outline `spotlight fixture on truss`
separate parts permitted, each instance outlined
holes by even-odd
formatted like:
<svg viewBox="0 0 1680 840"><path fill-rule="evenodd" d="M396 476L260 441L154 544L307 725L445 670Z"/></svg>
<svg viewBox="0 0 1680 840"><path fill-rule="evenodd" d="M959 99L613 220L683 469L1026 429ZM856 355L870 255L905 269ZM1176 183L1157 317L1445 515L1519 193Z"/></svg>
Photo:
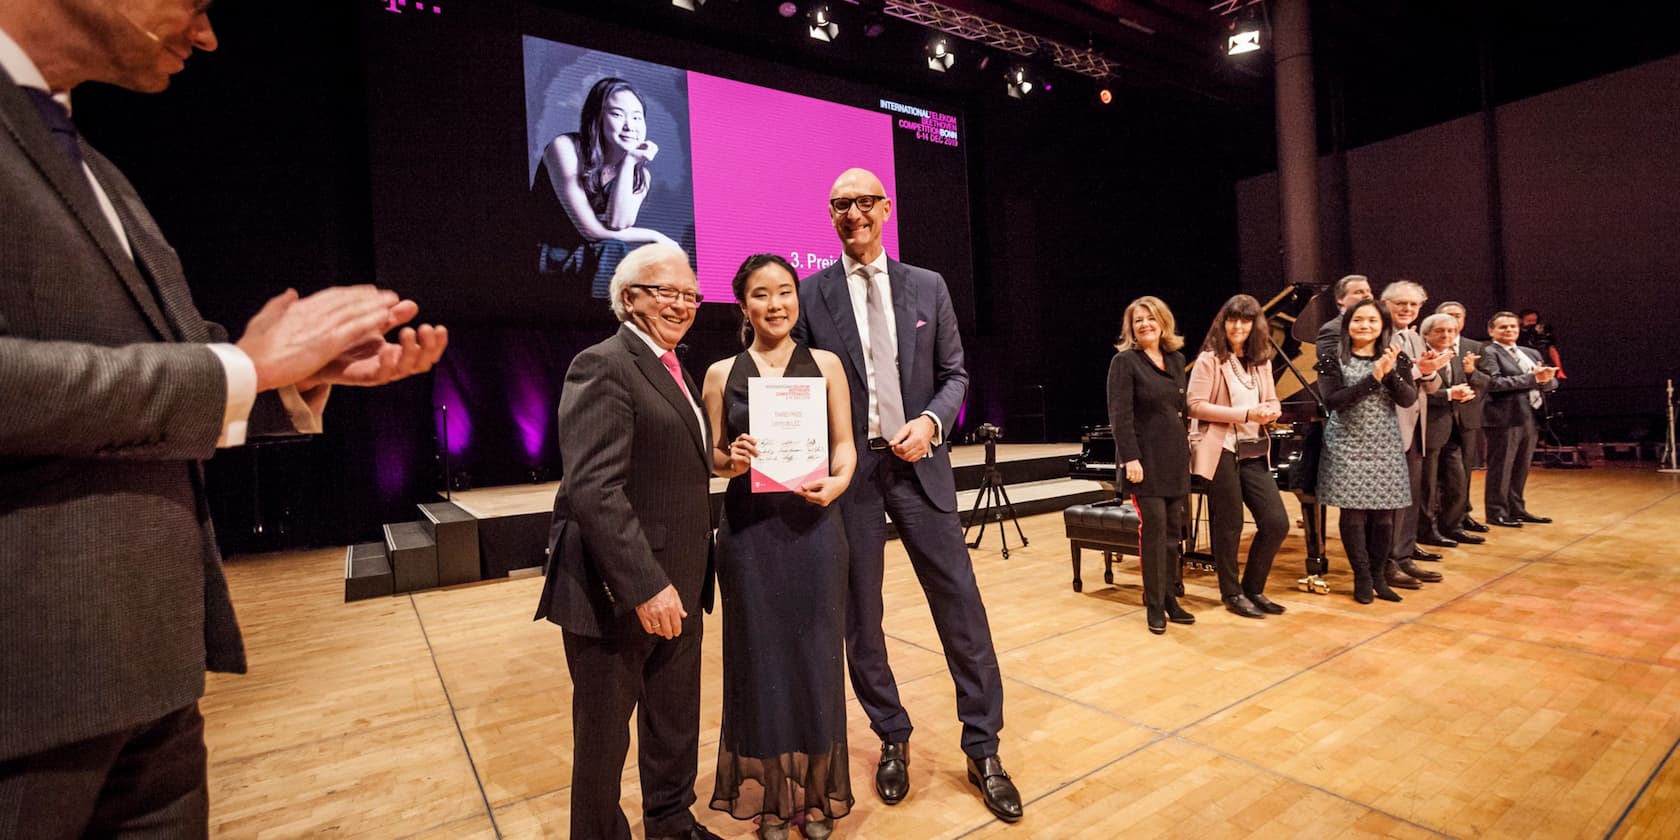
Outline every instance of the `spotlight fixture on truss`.
<svg viewBox="0 0 1680 840"><path fill-rule="evenodd" d="M1260 52L1264 46L1264 20L1261 12L1263 8L1262 0L1223 0L1209 9L1229 18L1226 27L1225 54L1230 57Z"/></svg>
<svg viewBox="0 0 1680 840"><path fill-rule="evenodd" d="M1032 92L1035 85L1025 65L1017 63L1010 66L1005 73L1006 91L1011 98L1021 99Z"/></svg>
<svg viewBox="0 0 1680 840"><path fill-rule="evenodd" d="M673 6L692 12L697 11L700 6L703 6L706 0L671 0Z"/></svg>
<svg viewBox="0 0 1680 840"><path fill-rule="evenodd" d="M798 6L790 0L784 0L778 7L778 13L785 18L792 18L798 14Z"/></svg>
<svg viewBox="0 0 1680 840"><path fill-rule="evenodd" d="M1023 59L1037 57L1055 67L1099 80L1115 76L1117 65L1092 48L1070 46L992 21L974 14L951 8L933 0L886 0L884 12L888 15L984 46L1010 53Z"/></svg>
<svg viewBox="0 0 1680 840"><path fill-rule="evenodd" d="M840 27L833 21L828 3L817 3L812 5L806 15L806 19L809 37L818 41L831 42L838 34Z"/></svg>
<svg viewBox="0 0 1680 840"><path fill-rule="evenodd" d="M856 0L862 13L862 34L868 38L877 38L886 31L886 17L885 12L886 0Z"/></svg>
<svg viewBox="0 0 1680 840"><path fill-rule="evenodd" d="M955 54L950 45L948 37L942 35L935 35L926 46L926 62L929 69L936 72L947 72L955 62Z"/></svg>

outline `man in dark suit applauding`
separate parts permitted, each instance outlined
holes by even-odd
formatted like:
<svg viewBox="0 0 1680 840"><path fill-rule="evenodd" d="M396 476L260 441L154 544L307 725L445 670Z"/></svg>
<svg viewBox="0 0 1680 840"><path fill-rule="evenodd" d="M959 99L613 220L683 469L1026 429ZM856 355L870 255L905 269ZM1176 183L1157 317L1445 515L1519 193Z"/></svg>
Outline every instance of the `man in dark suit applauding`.
<svg viewBox="0 0 1680 840"><path fill-rule="evenodd" d="M125 176L80 137L70 116L71 89L88 80L145 92L162 91L194 51L217 47L204 2L177 0L6 0L0 3L0 393L0 689L0 838L84 836L202 837L208 833L204 723L198 708L206 670L243 673L247 663L211 523L200 461L262 433L316 432L332 384L378 385L429 369L448 341L442 328L404 329L395 344L381 335L417 314L415 304L369 286L277 295L252 318L237 343L196 309L179 260Z"/></svg>
<svg viewBox="0 0 1680 840"><path fill-rule="evenodd" d="M1518 317L1512 312L1497 312L1488 323L1490 338L1477 365L1489 378L1489 395L1484 415L1488 446L1488 464L1484 498L1488 524L1519 528L1524 523L1549 523L1551 519L1528 512L1523 496L1537 436L1537 418L1544 404L1542 393L1557 389L1556 368L1544 365L1536 351L1516 344L1520 329Z"/></svg>
<svg viewBox="0 0 1680 840"><path fill-rule="evenodd" d="M999 818L1012 822L1022 815L1020 796L997 756L1002 717L1002 682L989 626L959 522L947 439L966 390L963 350L948 290L940 274L888 259L880 239L893 205L878 178L864 169L843 172L830 190L829 213L842 245L842 260L805 279L800 286L801 317L795 328L795 339L838 354L845 364L853 402L854 438L860 441L855 479L841 502L851 555L846 647L852 685L883 745L875 781L878 793L889 806L902 800L909 790L908 741L912 728L888 663L883 624L884 513L890 515L923 588L955 683L969 778Z"/></svg>
<svg viewBox="0 0 1680 840"><path fill-rule="evenodd" d="M622 323L616 334L576 355L568 370L559 408L559 449L564 473L554 504L545 584L535 617L560 624L573 690L573 764L570 837L618 840L632 836L618 801L632 712L636 713L645 834L650 838L712 838L692 815L698 746L702 606L708 606L711 580L708 485L712 462L694 386L678 364L674 350L691 325L701 298L685 253L675 245L649 244L630 252L617 266L609 291L612 309Z"/></svg>
<svg viewBox="0 0 1680 840"><path fill-rule="evenodd" d="M1475 366L1479 345L1460 338L1457 319L1449 313L1438 312L1424 319L1421 331L1430 348L1451 354L1452 362L1440 370L1443 388L1427 396L1430 402L1428 412L1429 424L1423 488L1427 503L1418 511L1419 543L1435 546L1484 543L1483 538L1461 528L1468 511L1469 479L1463 456L1471 405L1482 403L1488 380Z"/></svg>

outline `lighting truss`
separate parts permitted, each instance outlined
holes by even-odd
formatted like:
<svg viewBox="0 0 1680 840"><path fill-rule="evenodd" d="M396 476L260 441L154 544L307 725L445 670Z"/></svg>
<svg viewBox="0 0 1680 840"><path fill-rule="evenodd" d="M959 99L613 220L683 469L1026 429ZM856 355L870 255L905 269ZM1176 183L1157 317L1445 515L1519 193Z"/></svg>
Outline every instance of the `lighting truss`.
<svg viewBox="0 0 1680 840"><path fill-rule="evenodd" d="M1027 58L1041 58L1059 68L1100 80L1114 76L1118 65L1090 48L1074 47L1051 40L928 0L887 0L885 11L888 15L960 38Z"/></svg>

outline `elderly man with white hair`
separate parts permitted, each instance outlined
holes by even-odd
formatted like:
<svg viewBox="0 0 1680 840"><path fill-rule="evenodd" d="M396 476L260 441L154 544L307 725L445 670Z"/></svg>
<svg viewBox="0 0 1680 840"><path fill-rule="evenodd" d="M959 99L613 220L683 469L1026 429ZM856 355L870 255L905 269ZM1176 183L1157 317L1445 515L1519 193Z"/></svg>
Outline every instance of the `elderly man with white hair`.
<svg viewBox="0 0 1680 840"><path fill-rule="evenodd" d="M1417 567L1414 560L1440 560L1442 555L1420 549L1417 544L1417 517L1422 491L1424 453L1427 436L1427 399L1420 399L1410 406L1401 406L1396 409L1411 488L1412 507L1398 512L1392 549L1385 571L1389 585L1398 588L1420 589L1420 582L1440 582L1440 573ZM1429 349L1414 327L1427 295L1420 284L1407 280L1398 280L1388 284L1381 293L1380 300L1388 310L1394 325L1393 346L1397 347L1414 361L1413 368L1420 394L1425 396L1436 393L1441 385L1439 370L1451 361L1450 353Z"/></svg>
<svg viewBox="0 0 1680 840"><path fill-rule="evenodd" d="M573 765L570 836L624 840L632 836L619 802L632 713L636 713L644 824L648 838L715 838L691 813L697 776L702 607L709 607L712 576L708 487L712 464L706 424L702 422L697 387L683 371L673 351L692 324L701 298L687 255L675 245L656 243L633 250L618 265L610 285L611 308L621 323L615 335L578 353L568 369L559 407L559 447L564 473L554 504L545 584L535 617L560 624L573 691Z"/></svg>
<svg viewBox="0 0 1680 840"><path fill-rule="evenodd" d="M1460 339L1458 321L1452 314L1436 312L1423 320L1419 330L1430 349L1454 354L1455 361L1440 369L1441 387L1429 396L1423 472L1423 500L1417 511L1418 543L1446 547L1484 543L1485 539L1461 529L1469 504L1469 476L1464 456L1471 406L1481 400L1488 383L1488 377L1476 368L1474 355L1461 362L1456 351Z"/></svg>

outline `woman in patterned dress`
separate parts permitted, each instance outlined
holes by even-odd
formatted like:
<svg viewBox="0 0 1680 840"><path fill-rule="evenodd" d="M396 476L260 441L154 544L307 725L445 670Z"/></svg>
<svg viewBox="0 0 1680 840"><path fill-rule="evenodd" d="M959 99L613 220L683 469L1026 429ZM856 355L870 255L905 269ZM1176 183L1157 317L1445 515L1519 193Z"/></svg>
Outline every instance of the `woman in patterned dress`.
<svg viewBox="0 0 1680 840"><path fill-rule="evenodd" d="M1388 585L1382 568L1391 548L1397 512L1411 504L1409 480L1395 407L1414 405L1418 395L1411 376L1411 359L1391 345L1392 325L1387 310L1375 300L1364 300L1350 307L1343 316L1337 356L1318 360L1320 393L1332 413L1326 425L1318 485L1319 502L1340 508L1339 531L1355 577L1354 600L1366 605L1376 597L1395 602L1402 600Z"/></svg>

